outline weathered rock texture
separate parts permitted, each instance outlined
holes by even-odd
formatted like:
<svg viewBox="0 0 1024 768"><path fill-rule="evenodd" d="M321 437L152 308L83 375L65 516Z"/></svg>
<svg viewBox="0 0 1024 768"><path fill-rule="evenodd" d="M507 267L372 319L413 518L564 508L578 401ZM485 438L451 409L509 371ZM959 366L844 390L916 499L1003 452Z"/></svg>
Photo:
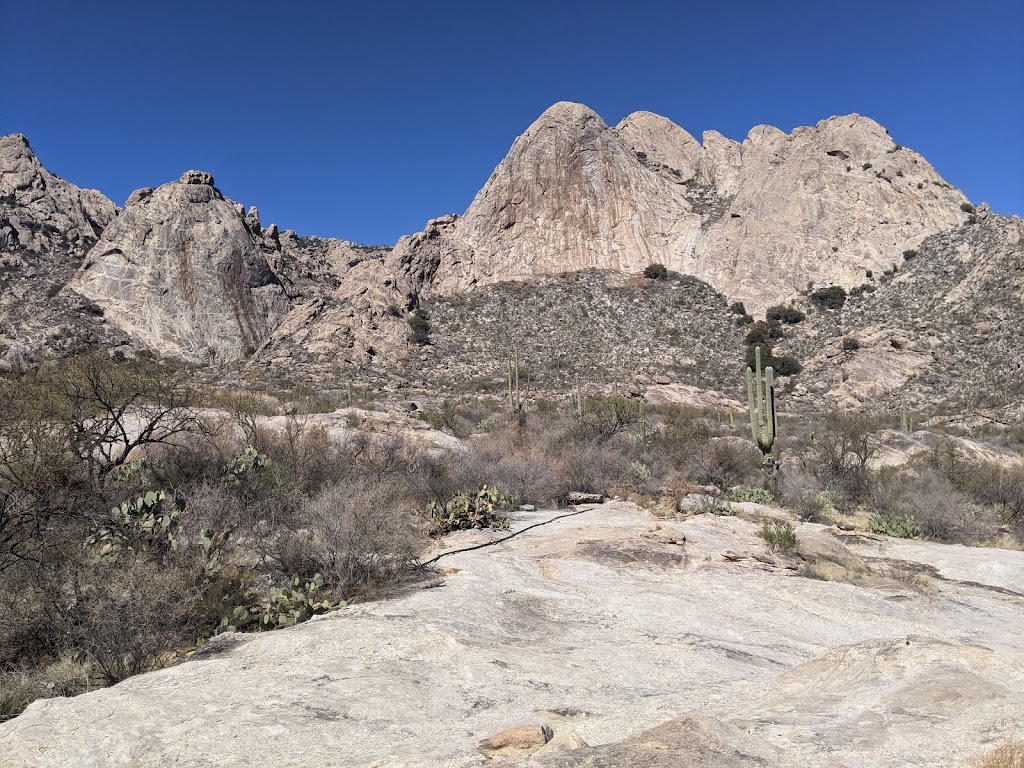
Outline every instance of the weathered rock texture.
<svg viewBox="0 0 1024 768"><path fill-rule="evenodd" d="M550 108L518 139L461 219L431 225L421 234L400 240L391 261L395 268L445 294L480 284L597 267L638 273L653 262L695 276L756 310L792 297L809 283L852 286L861 283L866 270L882 270L895 256L930 235L962 223L967 215L958 208L966 198L943 181L920 155L896 145L880 125L860 115L834 117L788 135L770 126L755 126L741 144L707 131L702 145L681 128L654 114L639 111L612 128L586 106L563 102Z"/></svg>
<svg viewBox="0 0 1024 768"><path fill-rule="evenodd" d="M195 362L230 362L253 352L266 339L288 307L282 287L270 268L240 207L225 199L214 186L212 174L189 170L179 180L152 190L139 190L130 197L126 208L92 249L69 288L99 304L108 319L126 331L141 344L158 353Z"/></svg>
<svg viewBox="0 0 1024 768"><path fill-rule="evenodd" d="M117 332L104 327L96 309L78 297L59 293L81 263L82 257L117 214L117 207L99 192L76 187L44 169L23 135L0 136L0 371L24 367L49 354L69 354L101 343L113 346L124 341Z"/></svg>
<svg viewBox="0 0 1024 768"><path fill-rule="evenodd" d="M505 544L443 558L446 584L390 601L355 606L288 630L256 635L223 635L185 663L76 698L36 701L19 717L0 726L0 768L106 766L251 766L406 768L664 766L921 768L970 764L971 757L1024 732L1024 641L1020 633L1024 553L860 536L837 537L834 529L798 524L808 557L860 558L873 569L931 572L932 581L829 582L796 576L797 563L768 554L754 524L738 517L699 516L661 527L675 536L649 537L655 518L628 503L613 502L529 531ZM555 738L531 755L489 760L477 751L477 742L522 724L549 727ZM453 549L505 534L465 532L448 539ZM555 517L556 512L521 513L515 528Z"/></svg>
<svg viewBox="0 0 1024 768"><path fill-rule="evenodd" d="M117 207L100 192L79 188L50 173L42 166L32 150L26 137L19 133L0 137L0 251L19 250L36 254L57 251L77 251L79 255L91 246L117 214Z"/></svg>

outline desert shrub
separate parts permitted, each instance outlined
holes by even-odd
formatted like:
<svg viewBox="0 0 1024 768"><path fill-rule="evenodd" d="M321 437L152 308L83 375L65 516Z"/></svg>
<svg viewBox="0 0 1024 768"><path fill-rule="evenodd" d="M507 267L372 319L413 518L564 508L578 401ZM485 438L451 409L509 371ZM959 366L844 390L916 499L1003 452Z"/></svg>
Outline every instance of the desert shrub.
<svg viewBox="0 0 1024 768"><path fill-rule="evenodd" d="M995 533L996 523L994 516L972 501L968 494L958 490L948 476L936 467L914 467L886 477L874 490L873 506L880 514L912 520L919 530L919 535L933 540L950 543L972 543Z"/></svg>
<svg viewBox="0 0 1024 768"><path fill-rule="evenodd" d="M778 480L779 492L785 506L794 511L800 520L824 524L832 524L835 511L831 496L827 492L823 491L814 475L797 465L788 465L780 474Z"/></svg>
<svg viewBox="0 0 1024 768"><path fill-rule="evenodd" d="M855 351L860 348L860 344L856 338L850 337L845 337L842 342L842 349L845 351Z"/></svg>
<svg viewBox="0 0 1024 768"><path fill-rule="evenodd" d="M668 270L663 264L655 263L647 266L644 270L643 274L645 278L654 279L665 279L668 275Z"/></svg>
<svg viewBox="0 0 1024 768"><path fill-rule="evenodd" d="M870 498L875 479L870 463L878 448L874 435L883 425L879 418L869 414L850 412L832 412L813 420L809 425L809 433L787 443L789 452L797 456L803 471L813 476L819 489L830 493L830 497L839 511L846 512L853 506Z"/></svg>
<svg viewBox="0 0 1024 768"><path fill-rule="evenodd" d="M967 462L968 471L964 471L955 466L952 470L952 481L957 488L968 495L977 503L990 506L995 514L1006 523L1019 524L1024 523L1024 467L1006 467L990 462Z"/></svg>
<svg viewBox="0 0 1024 768"><path fill-rule="evenodd" d="M421 310L415 310L407 319L411 332L410 340L415 344L420 345L427 345L431 343L431 327L427 315Z"/></svg>
<svg viewBox="0 0 1024 768"><path fill-rule="evenodd" d="M904 260L908 261L913 259L918 256L918 252L914 249L908 249L903 251L903 256Z"/></svg>
<svg viewBox="0 0 1024 768"><path fill-rule="evenodd" d="M795 307L780 305L775 305L768 308L766 312L766 318L769 322L775 321L787 324L795 324L803 321L806 317L804 313Z"/></svg>
<svg viewBox="0 0 1024 768"><path fill-rule="evenodd" d="M744 304L740 300L732 303L729 307L729 312L734 314L743 316L747 314Z"/></svg>
<svg viewBox="0 0 1024 768"><path fill-rule="evenodd" d="M553 434L533 433L521 440L507 434L496 434L471 446L465 455L458 457L459 490L477 488L485 484L498 490L511 507L526 503L549 505L557 502L566 492L560 464L557 459L560 448L551 445L551 441L557 439Z"/></svg>
<svg viewBox="0 0 1024 768"><path fill-rule="evenodd" d="M775 499L771 492L763 488L736 486L728 489L727 496L730 501L741 502L750 502L765 505L770 505L774 503Z"/></svg>
<svg viewBox="0 0 1024 768"><path fill-rule="evenodd" d="M868 524L869 528L873 533L900 538L916 539L923 537L922 530L915 520L906 516L894 514L876 513L869 518Z"/></svg>
<svg viewBox="0 0 1024 768"><path fill-rule="evenodd" d="M800 373L803 367L793 356L782 355L776 356L770 347L762 346L761 357L762 369L772 367L775 374L781 376L791 376ZM746 366L754 370L756 361L755 346L748 346L745 358Z"/></svg>
<svg viewBox="0 0 1024 768"><path fill-rule="evenodd" d="M772 518L763 521L761 529L758 534L765 542L770 551L787 556L792 556L796 551L798 543L794 528L788 521Z"/></svg>
<svg viewBox="0 0 1024 768"><path fill-rule="evenodd" d="M858 298L866 293L870 294L876 292L877 288L872 284L868 283L864 283L851 289L848 295L852 298Z"/></svg>
<svg viewBox="0 0 1024 768"><path fill-rule="evenodd" d="M812 292L809 297L812 302L819 308L828 310L841 309L846 302L847 294L844 288L840 286L830 286Z"/></svg>
<svg viewBox="0 0 1024 768"><path fill-rule="evenodd" d="M758 321L752 324L745 338L746 343L752 345L756 345L760 344L767 345L775 340L783 338L785 334L779 321L771 319L767 321Z"/></svg>
<svg viewBox="0 0 1024 768"><path fill-rule="evenodd" d="M978 768L1024 768L1024 741L1016 740L1004 744L989 752L973 764Z"/></svg>
<svg viewBox="0 0 1024 768"><path fill-rule="evenodd" d="M553 447L555 460L558 466L561 490L558 497L561 501L570 491L578 491L608 495L609 489L629 483L631 475L631 462L627 454L613 444L570 439L555 443Z"/></svg>
<svg viewBox="0 0 1024 768"><path fill-rule="evenodd" d="M771 356L771 364L775 373L780 376L792 376L801 372L802 366L794 357L785 355L777 356Z"/></svg>
<svg viewBox="0 0 1024 768"><path fill-rule="evenodd" d="M960 210L966 213L970 214L974 214L976 211L975 206L968 202L965 202L960 205Z"/></svg>
<svg viewBox="0 0 1024 768"><path fill-rule="evenodd" d="M741 438L723 437L709 440L705 445L700 447L691 458L688 473L690 479L702 484L712 485L724 489L737 486L752 485L760 480L761 456L752 441Z"/></svg>
<svg viewBox="0 0 1024 768"><path fill-rule="evenodd" d="M76 648L92 661L110 685L130 676L163 666L177 651L191 647L202 633L197 610L200 594L196 573L183 566L157 565L140 557L124 555L114 565L96 564L82 568L78 574L69 630Z"/></svg>
<svg viewBox="0 0 1024 768"><path fill-rule="evenodd" d="M606 397L588 398L586 412L571 429L570 435L572 439L602 443L607 442L617 435L626 433L634 429L643 419L643 407L640 401L617 395Z"/></svg>
<svg viewBox="0 0 1024 768"><path fill-rule="evenodd" d="M438 409L421 411L417 415L433 428L464 439L477 432L488 431L489 423L497 412L494 401L486 401L478 398L468 403L457 404L449 400L444 400Z"/></svg>
<svg viewBox="0 0 1024 768"><path fill-rule="evenodd" d="M16 717L34 700L46 696L45 688L27 672L22 669L12 667L5 669L0 666L0 722Z"/></svg>
<svg viewBox="0 0 1024 768"><path fill-rule="evenodd" d="M347 598L390 589L409 575L411 565L422 551L423 537L417 532L408 490L394 477L383 478L371 476L326 486L304 503L294 518L283 523L285 529L276 537L271 553L276 572L310 580L320 574L329 588Z"/></svg>

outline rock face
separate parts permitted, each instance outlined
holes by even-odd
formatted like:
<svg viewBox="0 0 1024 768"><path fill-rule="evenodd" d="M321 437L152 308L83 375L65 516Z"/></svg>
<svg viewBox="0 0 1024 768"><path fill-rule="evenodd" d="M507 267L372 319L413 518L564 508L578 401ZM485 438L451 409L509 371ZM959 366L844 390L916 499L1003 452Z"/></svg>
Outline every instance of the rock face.
<svg viewBox="0 0 1024 768"><path fill-rule="evenodd" d="M860 115L834 117L788 135L770 126L755 126L741 144L709 131L701 143L666 119L643 111L629 116L612 129L586 106L562 102L550 108L518 139L461 219L431 223L423 233L400 241L392 257L395 269L430 282L432 291L456 292L479 284L596 267L638 272L654 262L703 280L756 311L794 296L808 284L860 285L867 270L881 270L928 235L959 225L966 218L963 195L946 184L918 154L896 145L880 125Z"/></svg>
<svg viewBox="0 0 1024 768"><path fill-rule="evenodd" d="M95 309L78 297L61 294L60 289L71 279L83 256L117 214L118 208L98 191L82 189L45 170L33 152L25 136L18 134L0 137L0 370L10 370L30 365L48 354L70 354L100 343L115 346L125 340L103 325Z"/></svg>
<svg viewBox="0 0 1024 768"><path fill-rule="evenodd" d="M82 253L92 245L117 214L118 208L99 191L82 189L50 173L42 166L32 150L26 137L19 133L0 137L0 251L22 251L37 254L57 251Z"/></svg>
<svg viewBox="0 0 1024 768"><path fill-rule="evenodd" d="M290 629L253 635L221 635L187 662L72 699L43 699L0 728L0 768L104 766L373 766L377 768L584 768L598 766L673 766L918 768L969 764L976 755L1024 730L1024 640L1019 632L1024 553L865 536L837 538L820 525L797 524L801 541L828 536L830 558L845 549L880 571L899 565L925 568L936 576L929 586L888 580L875 586L802 578L769 555L753 521L704 514L660 527L678 544L647 536L656 520L628 502L610 502L530 530L507 543L443 558L445 584L386 601L356 605ZM534 728L503 735L492 760L478 752L478 743L520 724ZM552 510L516 514L515 529L554 518ZM463 532L447 542L450 549L481 541L486 534ZM728 551L752 553L730 563Z"/></svg>
<svg viewBox="0 0 1024 768"><path fill-rule="evenodd" d="M99 304L107 318L139 343L160 354L195 362L231 362L251 353L265 341L288 306L283 287L270 268L241 206L228 202L214 186L212 174L189 170L179 180L152 190L140 190L130 197L128 206L91 250L69 288Z"/></svg>

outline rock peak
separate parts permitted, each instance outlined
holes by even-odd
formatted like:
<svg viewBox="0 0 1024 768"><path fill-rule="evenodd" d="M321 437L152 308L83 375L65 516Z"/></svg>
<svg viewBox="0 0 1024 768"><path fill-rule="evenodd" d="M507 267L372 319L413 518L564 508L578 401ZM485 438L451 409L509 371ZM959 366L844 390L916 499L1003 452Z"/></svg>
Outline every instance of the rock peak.
<svg viewBox="0 0 1024 768"><path fill-rule="evenodd" d="M4 136L0 136L0 146L12 146L17 147L19 146L32 153L32 150L28 138L24 134L18 133L13 133Z"/></svg>
<svg viewBox="0 0 1024 768"><path fill-rule="evenodd" d="M583 123L594 119L604 128L606 124L595 111L583 104L569 101L559 101L544 111L532 125L537 126L549 125L553 123L563 123L574 124Z"/></svg>
<svg viewBox="0 0 1024 768"><path fill-rule="evenodd" d="M188 170L178 179L179 183L185 184L214 186L214 178L211 172L195 170Z"/></svg>

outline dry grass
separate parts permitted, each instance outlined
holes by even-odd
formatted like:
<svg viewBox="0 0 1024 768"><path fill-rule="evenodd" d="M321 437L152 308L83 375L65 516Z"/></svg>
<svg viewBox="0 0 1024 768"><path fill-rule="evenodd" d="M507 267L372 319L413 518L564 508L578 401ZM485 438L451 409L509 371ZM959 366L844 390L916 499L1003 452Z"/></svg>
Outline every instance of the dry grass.
<svg viewBox="0 0 1024 768"><path fill-rule="evenodd" d="M975 768L1024 768L1024 740L1017 740L1002 745L974 762Z"/></svg>

